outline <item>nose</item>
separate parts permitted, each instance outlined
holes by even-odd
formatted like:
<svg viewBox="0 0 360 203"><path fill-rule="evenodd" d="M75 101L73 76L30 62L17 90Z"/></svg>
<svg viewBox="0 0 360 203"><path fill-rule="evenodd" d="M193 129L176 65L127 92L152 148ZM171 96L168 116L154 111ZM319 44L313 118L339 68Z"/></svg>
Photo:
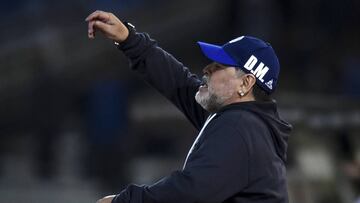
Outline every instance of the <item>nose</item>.
<svg viewBox="0 0 360 203"><path fill-rule="evenodd" d="M210 64L208 65L207 65L203 68L202 73L203 71L203 74L207 75L205 74L209 74L209 68Z"/></svg>

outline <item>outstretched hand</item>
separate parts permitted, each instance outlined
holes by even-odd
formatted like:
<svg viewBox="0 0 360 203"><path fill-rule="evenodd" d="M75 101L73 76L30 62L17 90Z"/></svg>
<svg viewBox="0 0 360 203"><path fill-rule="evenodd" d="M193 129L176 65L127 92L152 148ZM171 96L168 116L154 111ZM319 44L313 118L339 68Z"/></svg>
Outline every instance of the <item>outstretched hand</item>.
<svg viewBox="0 0 360 203"><path fill-rule="evenodd" d="M97 201L96 203L111 203L113 199L115 196L116 195L109 195L111 196L107 196Z"/></svg>
<svg viewBox="0 0 360 203"><path fill-rule="evenodd" d="M115 41L116 42L123 42L128 37L129 33L129 31L125 25L113 14L108 12L100 11L96 11L92 13L84 20L89 23L88 24L88 36L91 40L95 38L95 34L98 30L102 33L108 38Z"/></svg>

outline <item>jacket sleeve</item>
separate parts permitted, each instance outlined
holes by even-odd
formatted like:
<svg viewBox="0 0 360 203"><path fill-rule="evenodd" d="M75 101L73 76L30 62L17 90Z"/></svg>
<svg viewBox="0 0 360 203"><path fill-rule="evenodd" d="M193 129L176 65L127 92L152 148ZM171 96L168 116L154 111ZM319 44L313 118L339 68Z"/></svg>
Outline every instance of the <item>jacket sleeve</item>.
<svg viewBox="0 0 360 203"><path fill-rule="evenodd" d="M248 174L249 154L245 142L240 134L231 124L221 123L218 122L215 124L204 130L203 139L191 154L184 170L178 171L150 186L144 186L130 185L113 199L113 203L160 203L179 202L183 203L216 202L222 202L244 189L248 183Z"/></svg>
<svg viewBox="0 0 360 203"><path fill-rule="evenodd" d="M138 33L131 29L128 39L119 45L119 49L123 51L125 55L130 61L131 68L137 72L145 81L156 89L176 106L198 130L201 128L208 114L195 100L195 95L201 82L196 75L192 74L183 64L178 61L171 55L159 47L155 41L150 38L148 34L144 33Z"/></svg>

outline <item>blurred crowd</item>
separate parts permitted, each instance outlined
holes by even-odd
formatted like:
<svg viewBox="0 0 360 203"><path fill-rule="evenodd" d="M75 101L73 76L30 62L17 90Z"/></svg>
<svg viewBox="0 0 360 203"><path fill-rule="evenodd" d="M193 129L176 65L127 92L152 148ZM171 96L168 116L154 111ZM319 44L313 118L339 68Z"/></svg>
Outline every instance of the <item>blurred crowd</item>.
<svg viewBox="0 0 360 203"><path fill-rule="evenodd" d="M105 40L99 33L94 41L87 39L87 26L83 19L94 10L106 10L135 25L138 31L147 32L158 41L159 45L180 60L195 73L200 74L202 69L209 61L202 56L196 44L198 40L219 44L241 35L253 35L270 42L278 54L281 63L280 84L275 96L284 119L295 125L294 131L290 139L288 169L290 202L299 203L341 203L360 202L360 141L360 79L360 1L352 0L337 1L331 0L267 0L207 0L189 1L140 0L44 1L6 0L1 3L0 62L0 156L0 194L5 198L4 202L64 202L87 202L107 194L119 192L129 182L150 183L180 167L197 132L174 107L132 73L128 66L127 60L111 41ZM77 191L75 200L72 191Z"/></svg>

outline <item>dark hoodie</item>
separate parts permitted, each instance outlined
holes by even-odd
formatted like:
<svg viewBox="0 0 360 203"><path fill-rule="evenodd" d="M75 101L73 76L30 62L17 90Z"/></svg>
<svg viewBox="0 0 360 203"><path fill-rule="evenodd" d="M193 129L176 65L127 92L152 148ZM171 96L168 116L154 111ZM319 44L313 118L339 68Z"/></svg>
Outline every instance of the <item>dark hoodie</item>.
<svg viewBox="0 0 360 203"><path fill-rule="evenodd" d="M130 185L114 198L113 203L208 203L212 202L243 203L288 203L286 180L286 170L285 166L288 134L291 129L290 125L280 119L275 102L242 102L228 105L219 110L213 118L203 130L187 160L186 165L182 170L176 171L152 185L146 186ZM145 33L136 33L132 29L129 36L119 47L130 60L130 66L138 73L152 86L171 101L189 120L200 132L209 114L196 102L194 97L201 83L197 76L193 74L172 56L163 50Z"/></svg>

